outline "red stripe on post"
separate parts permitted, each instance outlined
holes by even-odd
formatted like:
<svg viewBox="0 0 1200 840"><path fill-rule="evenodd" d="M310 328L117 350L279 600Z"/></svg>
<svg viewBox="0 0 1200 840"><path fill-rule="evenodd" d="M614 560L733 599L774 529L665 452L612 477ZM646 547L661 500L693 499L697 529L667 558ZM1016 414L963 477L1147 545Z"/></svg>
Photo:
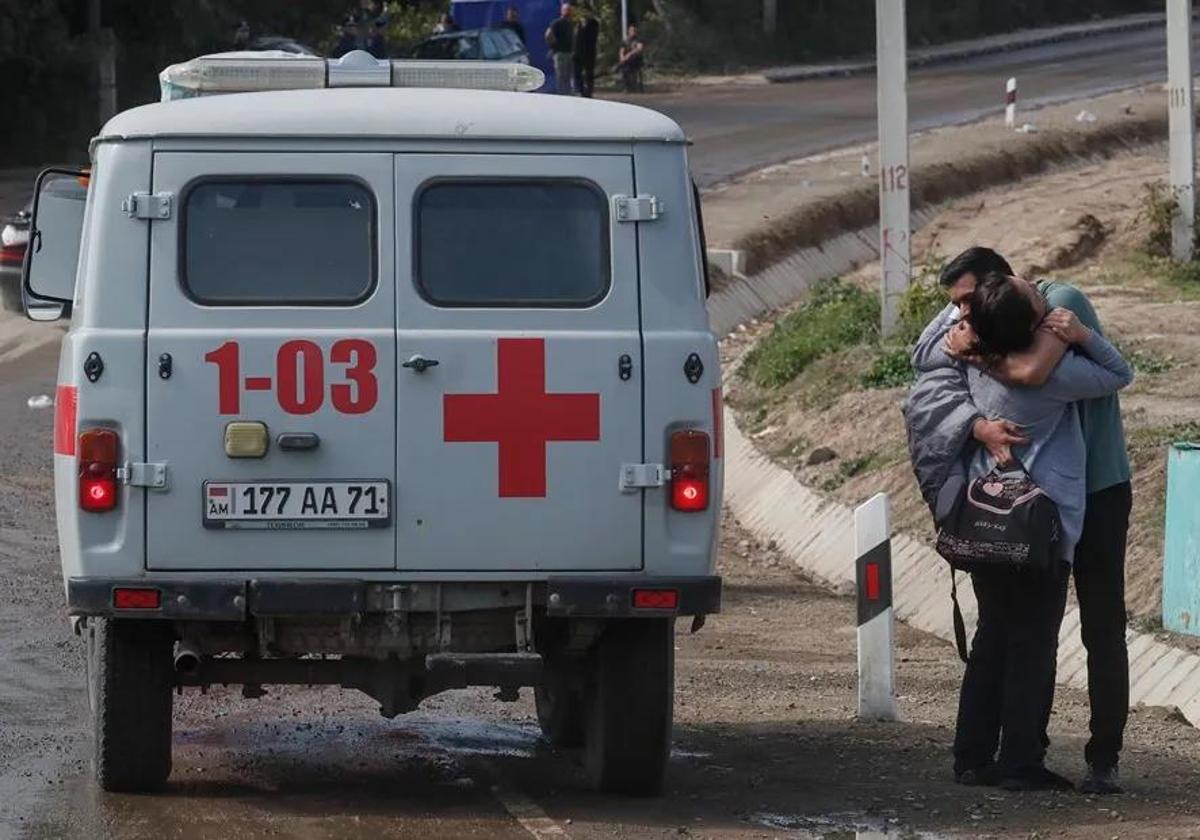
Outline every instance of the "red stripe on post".
<svg viewBox="0 0 1200 840"><path fill-rule="evenodd" d="M76 453L77 393L77 387L70 385L58 385L56 389L54 431L54 453L73 457Z"/></svg>
<svg viewBox="0 0 1200 840"><path fill-rule="evenodd" d="M868 563L865 568L865 572L866 596L868 601L878 601L880 596L880 572L878 563Z"/></svg>

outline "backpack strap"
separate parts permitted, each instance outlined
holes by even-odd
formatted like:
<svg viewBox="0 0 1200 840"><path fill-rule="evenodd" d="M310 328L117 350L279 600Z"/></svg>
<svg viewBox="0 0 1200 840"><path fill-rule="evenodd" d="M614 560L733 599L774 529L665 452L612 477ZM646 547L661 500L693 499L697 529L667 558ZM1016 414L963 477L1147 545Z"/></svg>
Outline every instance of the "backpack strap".
<svg viewBox="0 0 1200 840"><path fill-rule="evenodd" d="M958 654L963 663L967 663L968 659L965 624L957 597L956 580L956 570L951 566L951 596L953 607L953 621L955 641Z"/></svg>

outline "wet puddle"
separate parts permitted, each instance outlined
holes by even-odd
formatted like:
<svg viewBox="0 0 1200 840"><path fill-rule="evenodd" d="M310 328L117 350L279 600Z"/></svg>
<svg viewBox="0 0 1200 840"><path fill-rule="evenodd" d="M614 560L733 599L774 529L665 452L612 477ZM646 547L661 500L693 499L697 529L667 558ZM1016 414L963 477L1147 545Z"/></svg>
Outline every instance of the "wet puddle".
<svg viewBox="0 0 1200 840"><path fill-rule="evenodd" d="M914 830L900 825L896 819L855 813L836 813L824 815L788 815L769 813L756 813L749 816L748 820L756 825L787 832L786 836L795 840L948 840L944 835Z"/></svg>

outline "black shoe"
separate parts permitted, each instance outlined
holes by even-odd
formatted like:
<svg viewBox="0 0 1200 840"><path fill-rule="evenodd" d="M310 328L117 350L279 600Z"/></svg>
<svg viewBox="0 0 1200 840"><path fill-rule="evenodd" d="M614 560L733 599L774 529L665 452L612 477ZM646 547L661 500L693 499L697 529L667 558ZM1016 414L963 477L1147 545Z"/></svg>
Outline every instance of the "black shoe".
<svg viewBox="0 0 1200 840"><path fill-rule="evenodd" d="M1075 786L1071 781L1045 767L1011 776L1007 776L1001 779L998 786L1003 790L1016 792L1027 791L1061 791L1074 790Z"/></svg>
<svg viewBox="0 0 1200 840"><path fill-rule="evenodd" d="M991 763L978 767L955 773L955 783L965 786L996 786L1000 780L998 765Z"/></svg>
<svg viewBox="0 0 1200 840"><path fill-rule="evenodd" d="M1118 767L1114 765L1107 768L1099 768L1090 766L1087 774L1081 782L1078 788L1082 793L1096 795L1110 795L1123 793L1123 789L1120 785Z"/></svg>

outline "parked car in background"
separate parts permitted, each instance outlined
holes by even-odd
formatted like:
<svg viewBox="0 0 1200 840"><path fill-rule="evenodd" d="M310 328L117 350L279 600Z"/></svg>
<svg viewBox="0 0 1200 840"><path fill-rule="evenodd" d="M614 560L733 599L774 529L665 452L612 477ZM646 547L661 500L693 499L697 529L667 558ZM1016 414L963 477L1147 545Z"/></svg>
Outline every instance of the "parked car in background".
<svg viewBox="0 0 1200 840"><path fill-rule="evenodd" d="M316 56L320 54L312 48L289 37L274 35L262 35L251 40L248 49L256 51L279 51L308 56Z"/></svg>
<svg viewBox="0 0 1200 840"><path fill-rule="evenodd" d="M32 198L24 209L4 221L3 225L0 229L0 305L5 310L19 313L22 312L21 278L22 266L29 238Z"/></svg>
<svg viewBox="0 0 1200 840"><path fill-rule="evenodd" d="M414 50L412 58L426 60L477 60L510 62L530 64L529 52L513 30L502 28L487 28L460 31L436 35L422 42Z"/></svg>

